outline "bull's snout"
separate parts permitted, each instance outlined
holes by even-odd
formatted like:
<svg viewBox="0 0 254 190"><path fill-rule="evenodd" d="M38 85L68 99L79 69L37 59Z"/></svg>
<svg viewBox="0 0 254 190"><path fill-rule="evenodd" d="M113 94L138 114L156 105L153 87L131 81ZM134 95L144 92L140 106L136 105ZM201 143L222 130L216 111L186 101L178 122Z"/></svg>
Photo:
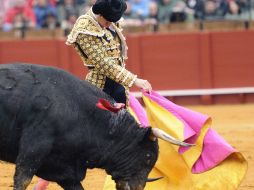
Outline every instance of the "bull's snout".
<svg viewBox="0 0 254 190"><path fill-rule="evenodd" d="M138 184L129 184L128 182L122 181L121 182L117 182L116 185L116 189L119 190L142 190L144 189L144 185Z"/></svg>
<svg viewBox="0 0 254 190"><path fill-rule="evenodd" d="M119 190L131 190L129 185L128 182L122 181L120 181L116 183L116 189Z"/></svg>
<svg viewBox="0 0 254 190"><path fill-rule="evenodd" d="M130 182L124 181L117 181L116 184L116 189L119 190L143 190L145 186L145 182L144 183L140 182L142 183L135 181ZM164 177L159 177L157 178L148 178L144 181L148 182L153 182L161 179Z"/></svg>

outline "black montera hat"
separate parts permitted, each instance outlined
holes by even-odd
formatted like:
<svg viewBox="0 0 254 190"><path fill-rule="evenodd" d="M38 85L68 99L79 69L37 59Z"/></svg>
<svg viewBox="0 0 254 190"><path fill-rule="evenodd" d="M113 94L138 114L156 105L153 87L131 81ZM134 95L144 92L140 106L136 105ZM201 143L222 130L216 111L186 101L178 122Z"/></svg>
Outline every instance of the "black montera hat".
<svg viewBox="0 0 254 190"><path fill-rule="evenodd" d="M97 0L95 4L93 5L92 9L95 14L99 14L103 16L107 21L113 22L117 22L122 16L127 7L125 0Z"/></svg>

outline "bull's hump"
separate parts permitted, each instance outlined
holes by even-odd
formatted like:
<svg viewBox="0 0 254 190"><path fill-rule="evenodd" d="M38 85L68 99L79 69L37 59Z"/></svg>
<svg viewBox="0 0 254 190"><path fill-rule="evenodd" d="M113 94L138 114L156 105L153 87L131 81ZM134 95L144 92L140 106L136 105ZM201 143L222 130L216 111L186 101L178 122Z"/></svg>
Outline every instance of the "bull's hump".
<svg viewBox="0 0 254 190"><path fill-rule="evenodd" d="M108 97L102 90L95 87L87 81L82 80L70 73L62 69L50 66L39 65L35 64L23 63L14 63L10 64L0 64L0 93L9 94L14 92L26 96L28 92L32 95L30 99L35 96L41 94L46 95L52 100L52 94L56 95L60 95L66 97L77 99L78 96L83 102L87 102L88 99L91 102L93 99L96 104L96 97L105 98L103 97Z"/></svg>
<svg viewBox="0 0 254 190"><path fill-rule="evenodd" d="M33 83L34 84L38 84L40 83L36 76L37 75L33 72L32 65L27 64L5 64L0 66L0 88L6 90L11 90L15 88L22 80L22 79L29 78Z"/></svg>
<svg viewBox="0 0 254 190"><path fill-rule="evenodd" d="M12 89L20 83L25 80L26 84L32 85L37 85L42 83L46 84L48 82L55 84L61 79L70 80L74 80L78 81L79 79L59 68L48 66L34 64L18 63L14 63L12 64L1 64L0 67L0 76L1 74L0 88L7 90L11 90Z"/></svg>

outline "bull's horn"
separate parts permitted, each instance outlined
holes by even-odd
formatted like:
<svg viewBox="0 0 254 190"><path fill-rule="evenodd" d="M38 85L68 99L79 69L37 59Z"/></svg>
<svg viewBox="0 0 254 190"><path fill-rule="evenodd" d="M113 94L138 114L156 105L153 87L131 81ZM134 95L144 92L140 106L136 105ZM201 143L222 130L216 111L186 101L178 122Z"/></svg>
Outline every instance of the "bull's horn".
<svg viewBox="0 0 254 190"><path fill-rule="evenodd" d="M173 137L167 134L167 133L162 130L158 128L152 128L153 135L156 137L169 142L176 145L187 147L194 146L194 144L192 144L186 143L176 139Z"/></svg>
<svg viewBox="0 0 254 190"><path fill-rule="evenodd" d="M152 182L162 179L164 177L159 177L157 178L149 178L145 181L148 182Z"/></svg>

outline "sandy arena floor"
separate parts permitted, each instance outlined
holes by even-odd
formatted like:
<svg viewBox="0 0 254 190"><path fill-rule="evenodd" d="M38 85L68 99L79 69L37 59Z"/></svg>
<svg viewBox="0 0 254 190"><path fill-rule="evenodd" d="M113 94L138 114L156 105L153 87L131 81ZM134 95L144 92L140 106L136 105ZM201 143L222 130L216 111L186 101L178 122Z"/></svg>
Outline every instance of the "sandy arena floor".
<svg viewBox="0 0 254 190"><path fill-rule="evenodd" d="M242 183L239 190L254 190L254 125L254 104L250 104L246 105L233 105L199 106L194 106L188 107L194 110L210 115L213 119L213 123L212 127L222 136L234 147L238 150L243 153L244 157L247 159L249 167L247 174ZM86 181L82 183L87 190L102 190L103 185L105 177L104 171L96 169L97 170L90 170L87 175ZM0 190L13 190L12 179L14 171L14 165L8 164L0 161ZM48 190L60 190L61 188L53 183L49 186ZM35 176L32 182L28 189L28 190L32 190L33 184L35 184L37 180Z"/></svg>

